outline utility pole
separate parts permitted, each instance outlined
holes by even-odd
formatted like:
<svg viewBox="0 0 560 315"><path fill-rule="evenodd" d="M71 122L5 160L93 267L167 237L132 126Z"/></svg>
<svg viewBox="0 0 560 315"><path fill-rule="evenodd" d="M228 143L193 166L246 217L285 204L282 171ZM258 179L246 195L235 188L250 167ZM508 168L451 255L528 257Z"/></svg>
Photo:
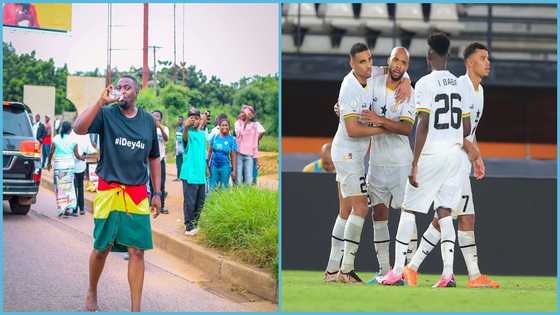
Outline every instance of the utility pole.
<svg viewBox="0 0 560 315"><path fill-rule="evenodd" d="M186 5L182 4L182 11L183 15L182 24L182 56L181 67L183 82L186 87L187 85L186 74L186 70L185 65L186 67L185 56L185 6Z"/></svg>
<svg viewBox="0 0 560 315"><path fill-rule="evenodd" d="M158 86L157 81L156 62L156 49L162 48L161 46L157 46L153 45L155 46L148 46L148 47L153 49L153 76L154 86L156 93L157 96L158 94Z"/></svg>
<svg viewBox="0 0 560 315"><path fill-rule="evenodd" d="M109 3L107 8L108 10L107 31L107 60L106 81L106 86L112 84L112 79L111 58L111 49L112 17L112 4Z"/></svg>
<svg viewBox="0 0 560 315"><path fill-rule="evenodd" d="M143 64L142 83L143 81L142 88L144 89L148 87L148 78L149 74L148 63L148 17L149 11L148 4L144 3L143 7L144 11L143 22Z"/></svg>
<svg viewBox="0 0 560 315"><path fill-rule="evenodd" d="M173 81L175 85L177 76L176 71L177 73L176 64L176 5L174 2L173 7L173 37L174 51L173 70Z"/></svg>
<svg viewBox="0 0 560 315"><path fill-rule="evenodd" d="M183 25L182 32L182 60L184 63L185 59L185 23L185 6L186 5L182 4L183 8L183 16L182 27Z"/></svg>

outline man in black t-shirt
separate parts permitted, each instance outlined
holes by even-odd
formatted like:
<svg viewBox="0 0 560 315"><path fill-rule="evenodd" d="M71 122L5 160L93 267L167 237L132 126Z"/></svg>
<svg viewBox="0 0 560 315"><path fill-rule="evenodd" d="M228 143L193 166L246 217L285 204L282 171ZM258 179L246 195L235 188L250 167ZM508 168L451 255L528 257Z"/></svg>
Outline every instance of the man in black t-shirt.
<svg viewBox="0 0 560 315"><path fill-rule="evenodd" d="M89 287L86 299L86 311L97 311L97 285L109 251L126 251L129 255L128 275L131 292L131 311L140 311L144 271L144 250L153 248L149 215L151 211L155 219L159 213L161 204L159 151L155 124L151 115L136 106L138 87L136 80L129 76L123 76L114 89L111 85L105 89L97 102L84 110L77 118L74 127L76 134L99 133L100 158L96 171L98 178L98 192L95 198L93 213L95 226L94 231L94 247L89 258ZM150 177L153 187L151 205L147 195L148 165L150 169ZM113 97L113 90L117 90L122 95Z"/></svg>

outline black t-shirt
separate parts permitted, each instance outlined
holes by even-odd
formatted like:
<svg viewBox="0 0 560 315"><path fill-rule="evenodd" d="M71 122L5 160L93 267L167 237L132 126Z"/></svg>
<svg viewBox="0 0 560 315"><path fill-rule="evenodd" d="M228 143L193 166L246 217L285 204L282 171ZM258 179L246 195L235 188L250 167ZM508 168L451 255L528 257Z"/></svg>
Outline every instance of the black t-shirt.
<svg viewBox="0 0 560 315"><path fill-rule="evenodd" d="M88 130L88 133L98 133L99 137L101 153L100 160L96 169L97 175L109 182L117 182L128 185L138 185L145 184L148 179L147 166L148 158L156 158L160 156L154 119L150 114L139 108L136 117L128 118L121 113L119 105L104 106L97 114Z"/></svg>

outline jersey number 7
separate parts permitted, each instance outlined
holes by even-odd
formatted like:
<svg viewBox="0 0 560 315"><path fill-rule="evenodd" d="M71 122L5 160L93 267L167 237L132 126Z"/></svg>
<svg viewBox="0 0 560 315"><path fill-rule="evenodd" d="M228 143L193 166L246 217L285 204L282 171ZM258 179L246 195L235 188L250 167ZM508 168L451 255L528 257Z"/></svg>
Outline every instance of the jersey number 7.
<svg viewBox="0 0 560 315"><path fill-rule="evenodd" d="M442 101L444 102L444 107L440 107L435 111L434 128L442 130L443 129L449 129L450 125L449 123L440 123L441 119L440 115L446 115L451 109L450 118L451 123L451 127L455 129L459 129L461 125L462 111L460 107L454 107L454 101L461 102L461 95L456 93L451 93L451 95L445 94L440 94L436 95L434 99L436 103ZM454 119L456 116L456 120Z"/></svg>

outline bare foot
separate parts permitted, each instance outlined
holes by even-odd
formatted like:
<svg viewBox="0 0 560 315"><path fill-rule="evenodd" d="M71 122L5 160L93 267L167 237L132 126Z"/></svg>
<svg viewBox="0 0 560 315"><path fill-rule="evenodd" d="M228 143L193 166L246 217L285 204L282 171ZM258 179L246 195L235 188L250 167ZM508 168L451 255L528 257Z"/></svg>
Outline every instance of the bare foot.
<svg viewBox="0 0 560 315"><path fill-rule="evenodd" d="M86 299L86 311L90 312L94 312L98 311L97 298L96 293L92 292L93 291L88 291Z"/></svg>

